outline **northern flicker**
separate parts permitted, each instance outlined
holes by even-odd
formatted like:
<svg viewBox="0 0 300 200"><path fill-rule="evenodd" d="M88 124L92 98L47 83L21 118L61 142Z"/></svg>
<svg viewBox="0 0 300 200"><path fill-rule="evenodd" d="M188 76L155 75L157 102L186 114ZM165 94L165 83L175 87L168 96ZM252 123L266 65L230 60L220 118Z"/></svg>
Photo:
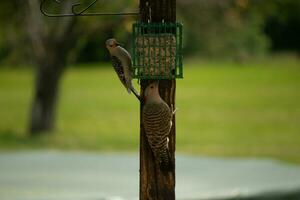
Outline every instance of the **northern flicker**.
<svg viewBox="0 0 300 200"><path fill-rule="evenodd" d="M172 117L175 112L168 106L166 102L160 97L158 87L158 82L153 82L147 86L145 90L144 105L142 113L143 124L147 139L155 158L156 162L159 162L160 168L164 171L168 171L172 169L173 165L171 161L168 146L169 138L168 138L172 125Z"/></svg>
<svg viewBox="0 0 300 200"><path fill-rule="evenodd" d="M113 39L108 39L106 42L106 46L110 54L113 67L119 78L121 82L125 87L129 93L133 92L134 95L140 100L141 100L139 95L132 85L132 61L129 52L120 46L120 42L119 44L116 39L112 38Z"/></svg>

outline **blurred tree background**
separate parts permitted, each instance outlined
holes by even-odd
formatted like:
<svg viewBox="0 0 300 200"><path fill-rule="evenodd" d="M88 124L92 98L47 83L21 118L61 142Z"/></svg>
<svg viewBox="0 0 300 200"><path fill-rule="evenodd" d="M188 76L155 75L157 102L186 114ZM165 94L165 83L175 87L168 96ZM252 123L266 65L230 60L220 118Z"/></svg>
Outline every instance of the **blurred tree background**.
<svg viewBox="0 0 300 200"><path fill-rule="evenodd" d="M270 52L291 51L299 54L300 48L299 36L300 34L300 2L296 0L288 0L284 1L276 0L267 1L251 0L232 0L228 1L216 0L178 0L178 18L185 26L185 46L184 51L185 55L217 58L238 59L246 59L255 56L262 56ZM109 37L114 36L125 42L127 47L130 45L130 40L131 24L135 17L128 17L100 17L79 18L72 34L76 34L76 40L73 40L74 45L68 58L69 63L79 63L109 61L106 50L103 46L105 39ZM33 62L31 55L32 51L29 39L26 32L25 14L30 12L23 1L14 0L10 1L4 1L0 3L1 14L0 18L2 27L6 27L0 30L1 37L0 42L0 61L2 65L8 63L13 67ZM113 3L109 1L100 3L91 10L104 12L109 11L128 11L138 9L138 1L129 1L122 0ZM43 19L49 23L58 23L58 19ZM87 3L90 1L82 1Z"/></svg>
<svg viewBox="0 0 300 200"><path fill-rule="evenodd" d="M114 36L119 38L123 41L129 41L125 45L131 44L129 40L131 29L132 17L121 16L107 17L102 17L76 18L77 22L73 29L68 33L70 37L76 37L73 41L73 46L69 51L67 58L69 64L78 63L90 63L102 61L108 61L108 58L104 43L107 38ZM0 19L1 26L6 28L1 29L0 54L0 58L1 66L7 64L14 67L26 64L33 64L35 61L32 55L32 48L28 33L33 27L28 21L28 16L34 12L28 6L26 1L18 0L9 1L1 2L0 6L1 12ZM108 1L99 2L88 11L91 12L96 11L105 12L123 12L135 10L136 12L138 9L138 1L132 0L121 0L112 2ZM47 31L53 27L57 26L61 21L66 21L66 19L60 18L47 18L40 13L39 7L36 7L37 11L35 18L42 18L43 27L43 31ZM60 9L61 5L54 3L50 0L48 4L45 5L49 12L64 12ZM92 1L83 0L79 9L83 8ZM49 33L54 37L60 31L57 27ZM62 1L62 3L66 2L70 3L74 3L74 1ZM51 35L49 35L49 41L51 44ZM67 8L65 12L71 12Z"/></svg>
<svg viewBox="0 0 300 200"><path fill-rule="evenodd" d="M65 104L61 106L63 115L60 119L64 125L60 125L61 138L55 134L61 146L67 146L71 133L76 135L78 144L86 140L86 148L94 148L110 142L128 147L133 136L129 133L122 139L109 136L114 126L116 132L125 132L124 128L113 125L122 122L111 120L121 115L119 110L124 110L136 116L131 109L137 109L136 102L130 103L130 99L124 99L126 109L118 101L108 100L102 97L123 98L114 89L119 87L110 82L111 68L106 69L109 56L104 44L107 38L114 37L121 41L127 49L131 50L131 25L137 18L133 16L84 17L64 19L49 18L42 15L39 9L39 0L13 0L0 2L0 72L3 80L0 80L0 112L2 112L0 123L0 144L8 146L7 139L18 145L18 136L28 129L32 136L55 128L55 112L57 95L67 67L72 66L78 71L73 72L73 77L67 81L66 96L81 105L88 105L84 108ZM208 106L214 103L213 94L225 103L213 114L224 123L229 117L222 118L222 109L227 109L235 99L229 100L222 88L215 89L215 84L223 82L238 100L245 89L237 87L240 83L251 91L247 95L253 95L252 104L248 98L241 99L240 105L255 106L259 110L263 104L271 109L253 116L253 121L265 117L270 120L267 130L257 130L259 122L252 126L253 131L245 136L245 130L233 129L246 138L255 131L260 137L270 129L274 132L278 130L294 136L299 127L295 123L298 116L299 96L295 91L298 83L297 73L293 73L295 68L289 68L289 72L264 69L269 63L255 65L257 77L251 77L251 69L242 72L231 66L245 66L249 63L266 58L275 66L298 65L300 52L300 0L270 0L266 1L256 0L177 0L177 19L184 24L184 55L187 62L185 70L188 75L183 84L186 93L177 99L190 101L191 115L181 120L183 128L195 137L194 141L203 142L201 152L226 153L226 149L236 147L238 135L231 134L232 127L228 126L228 135L225 129L215 130L211 127L218 128L217 124L207 127L207 134L198 134L198 118L190 118L195 115L204 122L195 106L201 100L205 101L205 95L211 99L203 103ZM138 10L138 0L119 0L115 1L103 0L91 8L90 12L122 12ZM279 137L272 141L279 144L286 141L286 149L277 150L267 142L270 136L266 136L266 149L259 149L266 154L280 156L283 152L287 153L281 157L294 159L299 153L299 147L293 138L283 139ZM98 117L100 113L94 113L97 108L103 115L102 124L90 128L91 120L75 121L86 112L91 114L90 119ZM291 55L297 61L272 59L275 54ZM179 144L189 150L191 141L179 135ZM42 109L44 113L35 115L35 105L47 104L49 108ZM49 0L49 11L62 11L54 1ZM29 83L33 84L31 96L17 96L23 94ZM85 138L80 127L89 127L89 139ZM10 134L11 127L15 126L24 131L22 133ZM257 84L257 88L241 81L249 79ZM226 66L226 70L217 73L216 66ZM206 93L198 88L201 83L207 87ZM207 60L217 62L216 65L200 63ZM99 69L105 76L98 80L97 73ZM261 154L248 147L248 154ZM274 92L259 94L260 88ZM101 136L102 142L88 146ZM82 0L82 8L92 1ZM19 118L28 125L14 123ZM183 110L189 112L189 107L182 103ZM199 99L187 100L193 95L198 95ZM222 96L213 93L214 89L221 91ZM216 83L211 82L205 75L219 78L211 79ZM214 147L219 141L225 148ZM222 105L216 103L209 112ZM137 117L128 118L125 113L124 118L137 121ZM76 90L79 94L69 94L68 91ZM271 111L276 113L277 119L271 117ZM35 81L28 81L34 72ZM28 142L30 147L33 143L21 139L22 144ZM240 123L237 119L236 123L240 124L242 129L246 123ZM205 131L206 124L202 124L200 129ZM230 76L236 72L241 78ZM282 85L278 85L277 78L281 78ZM275 121L280 119L286 120L280 124ZM246 110L240 109L248 116L248 106ZM24 77L12 70L23 72ZM14 96L10 91L20 91ZM212 69L200 69L204 65ZM98 96L91 96L96 92L101 92ZM254 137L247 141L257 142ZM220 136L218 131L223 131L224 135ZM22 112L30 112L30 117ZM277 102L270 105L265 102ZM46 95L52 96L51 101ZM19 115L19 105L22 111ZM192 147L197 149L197 143ZM89 67L91 71L84 71ZM271 95L260 99L264 95ZM72 126L77 123L76 129ZM281 129L275 126L282 125ZM95 102L90 102L92 97ZM31 104L32 110L28 111ZM207 124L215 122L211 120ZM68 3L73 1L62 1Z"/></svg>
<svg viewBox="0 0 300 200"><path fill-rule="evenodd" d="M254 0L232 0L228 1L216 0L177 0L178 14L178 20L182 22L185 26L185 43L184 54L187 56L194 56L220 58L243 60L255 56L262 56L272 52L291 51L299 54L300 48L299 36L300 34L300 2L296 0L287 0L283 1L277 0L264 1ZM130 42L131 25L135 17L116 16L114 17L100 17L78 18L78 22L70 34L76 34L76 39L72 40L74 44L68 55L68 63L87 63L109 61L104 44L105 39L112 36L119 38L120 41L125 41L125 45L129 48ZM29 11L26 7L26 1L18 0L0 2L1 10L0 19L1 27L5 27L0 30L1 37L0 42L0 61L2 65L5 64L14 67L28 63L33 63L32 51L27 34L29 24L24 20ZM91 11L99 11L103 12L112 11L120 12L138 10L138 1L132 0L121 0L112 2L110 1L98 3ZM45 23L58 23L59 20L51 18L51 19L41 16ZM91 1L81 1L87 3Z"/></svg>

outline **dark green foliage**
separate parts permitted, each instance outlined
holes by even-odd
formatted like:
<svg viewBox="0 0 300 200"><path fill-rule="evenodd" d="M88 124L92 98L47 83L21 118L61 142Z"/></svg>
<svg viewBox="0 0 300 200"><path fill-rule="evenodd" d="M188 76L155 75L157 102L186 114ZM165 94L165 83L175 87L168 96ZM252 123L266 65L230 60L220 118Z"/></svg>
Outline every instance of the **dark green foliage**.
<svg viewBox="0 0 300 200"><path fill-rule="evenodd" d="M255 56L261 56L270 51L283 51L281 50L295 51L299 53L300 45L299 37L300 33L300 1L292 0L283 1L279 0L262 1L258 0L228 0L230 1L214 0L209 1L203 0L192 0L188 1L178 0L178 7L180 16L184 22L186 30L185 40L185 53L197 55L204 57L227 57L239 60Z"/></svg>
<svg viewBox="0 0 300 200"><path fill-rule="evenodd" d="M208 56L213 57L233 58L238 60L247 58L251 56L258 56L264 54L268 48L268 40L262 30L262 24L258 17L251 12L251 6L250 1L240 0L233 0L229 1L215 0L207 1L201 0L199 1L192 1L192 3L186 3L182 1L179 1L179 13L184 22L185 28L185 52L189 54L195 54L195 52L202 57Z"/></svg>
<svg viewBox="0 0 300 200"><path fill-rule="evenodd" d="M241 61L248 58L260 56L272 51L294 51L299 53L300 49L300 43L299 39L300 31L300 1L294 0L271 0L267 1L253 0L230 0L226 1L222 0L177 0L178 13L177 20L184 23L184 44L183 53L186 55L191 55L199 57L230 58ZM76 34L77 40L74 40L74 46L71 51L68 59L69 63L78 63L108 61L108 55L103 42L109 37L115 37L125 45L125 47L130 48L131 24L139 18L131 17L115 16L113 17L98 17L80 18L72 34ZM13 0L0 2L0 63L8 65L15 66L33 61L29 41L27 37L28 25L25 21L24 15L27 11L24 6L24 1ZM96 11L106 12L137 11L139 2L138 0L120 0L116 1L102 1L98 3L92 8L91 12ZM47 23L56 23L55 19L46 19ZM80 2L90 2L84 0Z"/></svg>
<svg viewBox="0 0 300 200"><path fill-rule="evenodd" d="M288 51L286 50L295 51L300 54L300 36L299 38L300 32L300 1L294 0L284 0L286 1L273 0L273 6L268 10L269 14L266 19L265 30L266 35L271 39L272 43L272 48L276 51L283 51L281 50Z"/></svg>
<svg viewBox="0 0 300 200"><path fill-rule="evenodd" d="M24 23L22 23L24 19L23 20L24 14L24 1L12 0L10 1L4 1L0 3L0 27L1 25L0 32L0 63L9 64L13 67L16 67L18 64L25 63L29 60L30 56L29 56L28 52L30 52L30 48L25 44L28 44L28 40L25 35L26 27Z"/></svg>

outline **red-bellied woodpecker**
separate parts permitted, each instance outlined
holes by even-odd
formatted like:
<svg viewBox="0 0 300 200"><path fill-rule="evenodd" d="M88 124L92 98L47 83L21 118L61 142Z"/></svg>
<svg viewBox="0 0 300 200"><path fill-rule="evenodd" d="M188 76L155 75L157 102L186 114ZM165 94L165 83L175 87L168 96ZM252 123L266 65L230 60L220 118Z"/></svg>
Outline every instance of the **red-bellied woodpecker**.
<svg viewBox="0 0 300 200"><path fill-rule="evenodd" d="M132 61L129 52L120 46L120 43L117 42L116 39L112 38L113 39L108 39L106 42L106 46L111 56L111 58L112 64L121 82L125 87L130 94L131 90L135 96L140 100L140 97L137 92L132 85Z"/></svg>
<svg viewBox="0 0 300 200"><path fill-rule="evenodd" d="M171 161L168 146L169 138L168 138L172 125L172 117L175 112L172 105L172 109L168 106L166 102L160 97L158 87L158 82L153 82L148 85L145 90L144 105L142 113L143 124L147 139L155 158L156 162L159 162L160 168L164 171L168 171L172 169L173 165Z"/></svg>

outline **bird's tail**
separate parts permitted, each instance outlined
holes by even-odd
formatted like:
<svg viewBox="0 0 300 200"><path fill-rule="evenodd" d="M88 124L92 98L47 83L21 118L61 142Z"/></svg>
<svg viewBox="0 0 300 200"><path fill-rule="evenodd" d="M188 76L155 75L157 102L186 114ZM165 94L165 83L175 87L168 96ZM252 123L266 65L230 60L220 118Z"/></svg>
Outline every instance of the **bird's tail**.
<svg viewBox="0 0 300 200"><path fill-rule="evenodd" d="M133 86L130 86L128 90L128 93L130 93L130 91L134 94L139 101L141 101L141 97L140 96Z"/></svg>
<svg viewBox="0 0 300 200"><path fill-rule="evenodd" d="M167 171L171 171L174 167L171 160L171 156L169 151L168 148L165 148L161 150L160 153L159 157L160 163L159 162L160 168L161 170L166 172Z"/></svg>

